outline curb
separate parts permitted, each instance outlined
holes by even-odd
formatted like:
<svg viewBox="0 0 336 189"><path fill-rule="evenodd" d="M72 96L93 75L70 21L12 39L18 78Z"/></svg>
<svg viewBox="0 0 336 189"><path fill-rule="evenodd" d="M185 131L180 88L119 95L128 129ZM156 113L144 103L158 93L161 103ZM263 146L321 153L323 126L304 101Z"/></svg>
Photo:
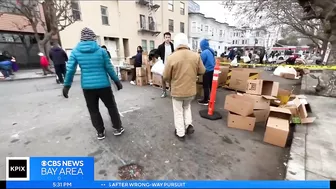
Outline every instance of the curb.
<svg viewBox="0 0 336 189"><path fill-rule="evenodd" d="M285 180L305 180L306 176L306 171L305 167L306 163L306 144L307 126L298 124L297 126L296 124L296 132L294 132L294 135L292 143L290 150L290 154L287 166Z"/></svg>
<svg viewBox="0 0 336 189"><path fill-rule="evenodd" d="M0 82L9 82L18 81L27 80L40 79L49 78L53 77L56 78L56 75L46 75L48 76L43 76L27 77L19 78L15 78L11 80L8 80L0 79ZM77 73L74 75L81 75L81 73Z"/></svg>

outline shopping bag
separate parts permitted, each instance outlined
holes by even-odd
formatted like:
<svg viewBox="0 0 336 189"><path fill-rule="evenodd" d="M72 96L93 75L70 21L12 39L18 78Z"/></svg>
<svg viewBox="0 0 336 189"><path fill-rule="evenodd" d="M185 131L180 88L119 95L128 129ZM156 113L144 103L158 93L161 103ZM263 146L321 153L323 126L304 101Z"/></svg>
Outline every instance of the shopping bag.
<svg viewBox="0 0 336 189"><path fill-rule="evenodd" d="M232 66L236 66L234 67L238 66L237 57L235 57L231 62L230 66L231 65Z"/></svg>
<svg viewBox="0 0 336 189"><path fill-rule="evenodd" d="M159 60L152 66L151 71L153 73L158 74L162 76L163 74L164 69L164 65L162 60Z"/></svg>
<svg viewBox="0 0 336 189"><path fill-rule="evenodd" d="M244 56L243 60L245 64L246 63L247 63L251 61L249 57L248 56Z"/></svg>

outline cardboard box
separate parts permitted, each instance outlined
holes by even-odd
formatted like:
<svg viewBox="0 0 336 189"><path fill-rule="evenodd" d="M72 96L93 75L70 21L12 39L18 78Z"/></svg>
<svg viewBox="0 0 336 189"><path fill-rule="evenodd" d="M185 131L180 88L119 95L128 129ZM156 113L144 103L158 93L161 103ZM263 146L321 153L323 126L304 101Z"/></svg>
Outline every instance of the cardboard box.
<svg viewBox="0 0 336 189"><path fill-rule="evenodd" d="M269 109L270 105L272 99L271 99L267 96L262 96L247 94L245 94L243 95L251 98L254 100L254 109Z"/></svg>
<svg viewBox="0 0 336 189"><path fill-rule="evenodd" d="M142 67L137 67L136 70L136 76L138 77L142 77L146 76L146 70Z"/></svg>
<svg viewBox="0 0 336 189"><path fill-rule="evenodd" d="M220 73L218 79L218 86L224 86L226 83L228 75L230 69L229 66L220 66Z"/></svg>
<svg viewBox="0 0 336 189"><path fill-rule="evenodd" d="M203 86L202 84L196 84L196 88L197 96L202 97L204 97L204 93Z"/></svg>
<svg viewBox="0 0 336 189"><path fill-rule="evenodd" d="M153 84L158 86L162 86L162 76L157 74L153 74L152 76L152 80Z"/></svg>
<svg viewBox="0 0 336 189"><path fill-rule="evenodd" d="M128 81L128 74L127 70L120 70L121 80L122 81Z"/></svg>
<svg viewBox="0 0 336 189"><path fill-rule="evenodd" d="M136 84L139 86L144 86L148 84L147 81L147 77L136 77Z"/></svg>
<svg viewBox="0 0 336 189"><path fill-rule="evenodd" d="M233 128L245 130L249 131L253 131L255 126L256 119L253 115L247 116L243 116L232 113L234 112L229 112L228 115L228 127Z"/></svg>
<svg viewBox="0 0 336 189"><path fill-rule="evenodd" d="M227 95L225 100L224 109L236 114L244 116L248 116L253 114L254 102L254 100L249 97L235 94L229 94L231 95Z"/></svg>
<svg viewBox="0 0 336 189"><path fill-rule="evenodd" d="M247 86L246 93L250 94L266 96L271 97L278 96L279 84L280 83L271 81L256 79L258 80L248 80L247 83L248 83Z"/></svg>
<svg viewBox="0 0 336 189"><path fill-rule="evenodd" d="M260 71L255 69L239 68L234 68L236 69L232 69L230 80L230 82L228 88L239 91L244 92L246 91L247 81L250 79L259 79L260 75Z"/></svg>
<svg viewBox="0 0 336 189"><path fill-rule="evenodd" d="M255 118L255 122L258 123L263 122L267 122L270 112L270 108L266 109L261 109L252 111L255 113L253 113Z"/></svg>
<svg viewBox="0 0 336 189"><path fill-rule="evenodd" d="M135 63L135 58L130 58L132 57L128 58L127 59L127 64L132 65L136 64Z"/></svg>
<svg viewBox="0 0 336 189"><path fill-rule="evenodd" d="M289 121L291 116L291 112L287 109L286 108L272 107L271 105L270 110L270 114L266 125L266 129L264 137L264 142L278 146L283 147L285 147L287 140L289 132Z"/></svg>
<svg viewBox="0 0 336 189"><path fill-rule="evenodd" d="M146 71L147 79L148 83L152 83L152 78L151 65L147 64L146 67Z"/></svg>

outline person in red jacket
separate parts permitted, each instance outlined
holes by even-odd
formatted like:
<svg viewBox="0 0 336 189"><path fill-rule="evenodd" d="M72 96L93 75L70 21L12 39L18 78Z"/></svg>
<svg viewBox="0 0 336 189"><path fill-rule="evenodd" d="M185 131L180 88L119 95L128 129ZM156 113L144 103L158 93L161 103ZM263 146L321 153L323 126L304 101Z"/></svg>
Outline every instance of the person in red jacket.
<svg viewBox="0 0 336 189"><path fill-rule="evenodd" d="M47 57L41 52L38 54L40 57L40 64L43 71L43 75L52 74L53 74L55 73L51 71L48 66L49 66L49 62Z"/></svg>

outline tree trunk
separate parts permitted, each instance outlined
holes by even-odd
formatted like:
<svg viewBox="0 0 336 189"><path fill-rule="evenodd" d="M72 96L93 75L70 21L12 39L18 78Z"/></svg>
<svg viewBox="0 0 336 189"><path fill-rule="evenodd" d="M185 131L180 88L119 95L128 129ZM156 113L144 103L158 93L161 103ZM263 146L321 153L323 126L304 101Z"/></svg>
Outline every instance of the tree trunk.
<svg viewBox="0 0 336 189"><path fill-rule="evenodd" d="M336 97L336 70L323 70L323 73L316 79L318 79L318 83L315 89L317 95L331 97ZM336 18L331 24L332 34L330 38L331 46L329 57L327 63L329 65L336 65Z"/></svg>
<svg viewBox="0 0 336 189"><path fill-rule="evenodd" d="M322 56L322 60L324 60L326 53L326 52L328 45L328 41L322 41L322 44L321 49L323 53L321 54Z"/></svg>

